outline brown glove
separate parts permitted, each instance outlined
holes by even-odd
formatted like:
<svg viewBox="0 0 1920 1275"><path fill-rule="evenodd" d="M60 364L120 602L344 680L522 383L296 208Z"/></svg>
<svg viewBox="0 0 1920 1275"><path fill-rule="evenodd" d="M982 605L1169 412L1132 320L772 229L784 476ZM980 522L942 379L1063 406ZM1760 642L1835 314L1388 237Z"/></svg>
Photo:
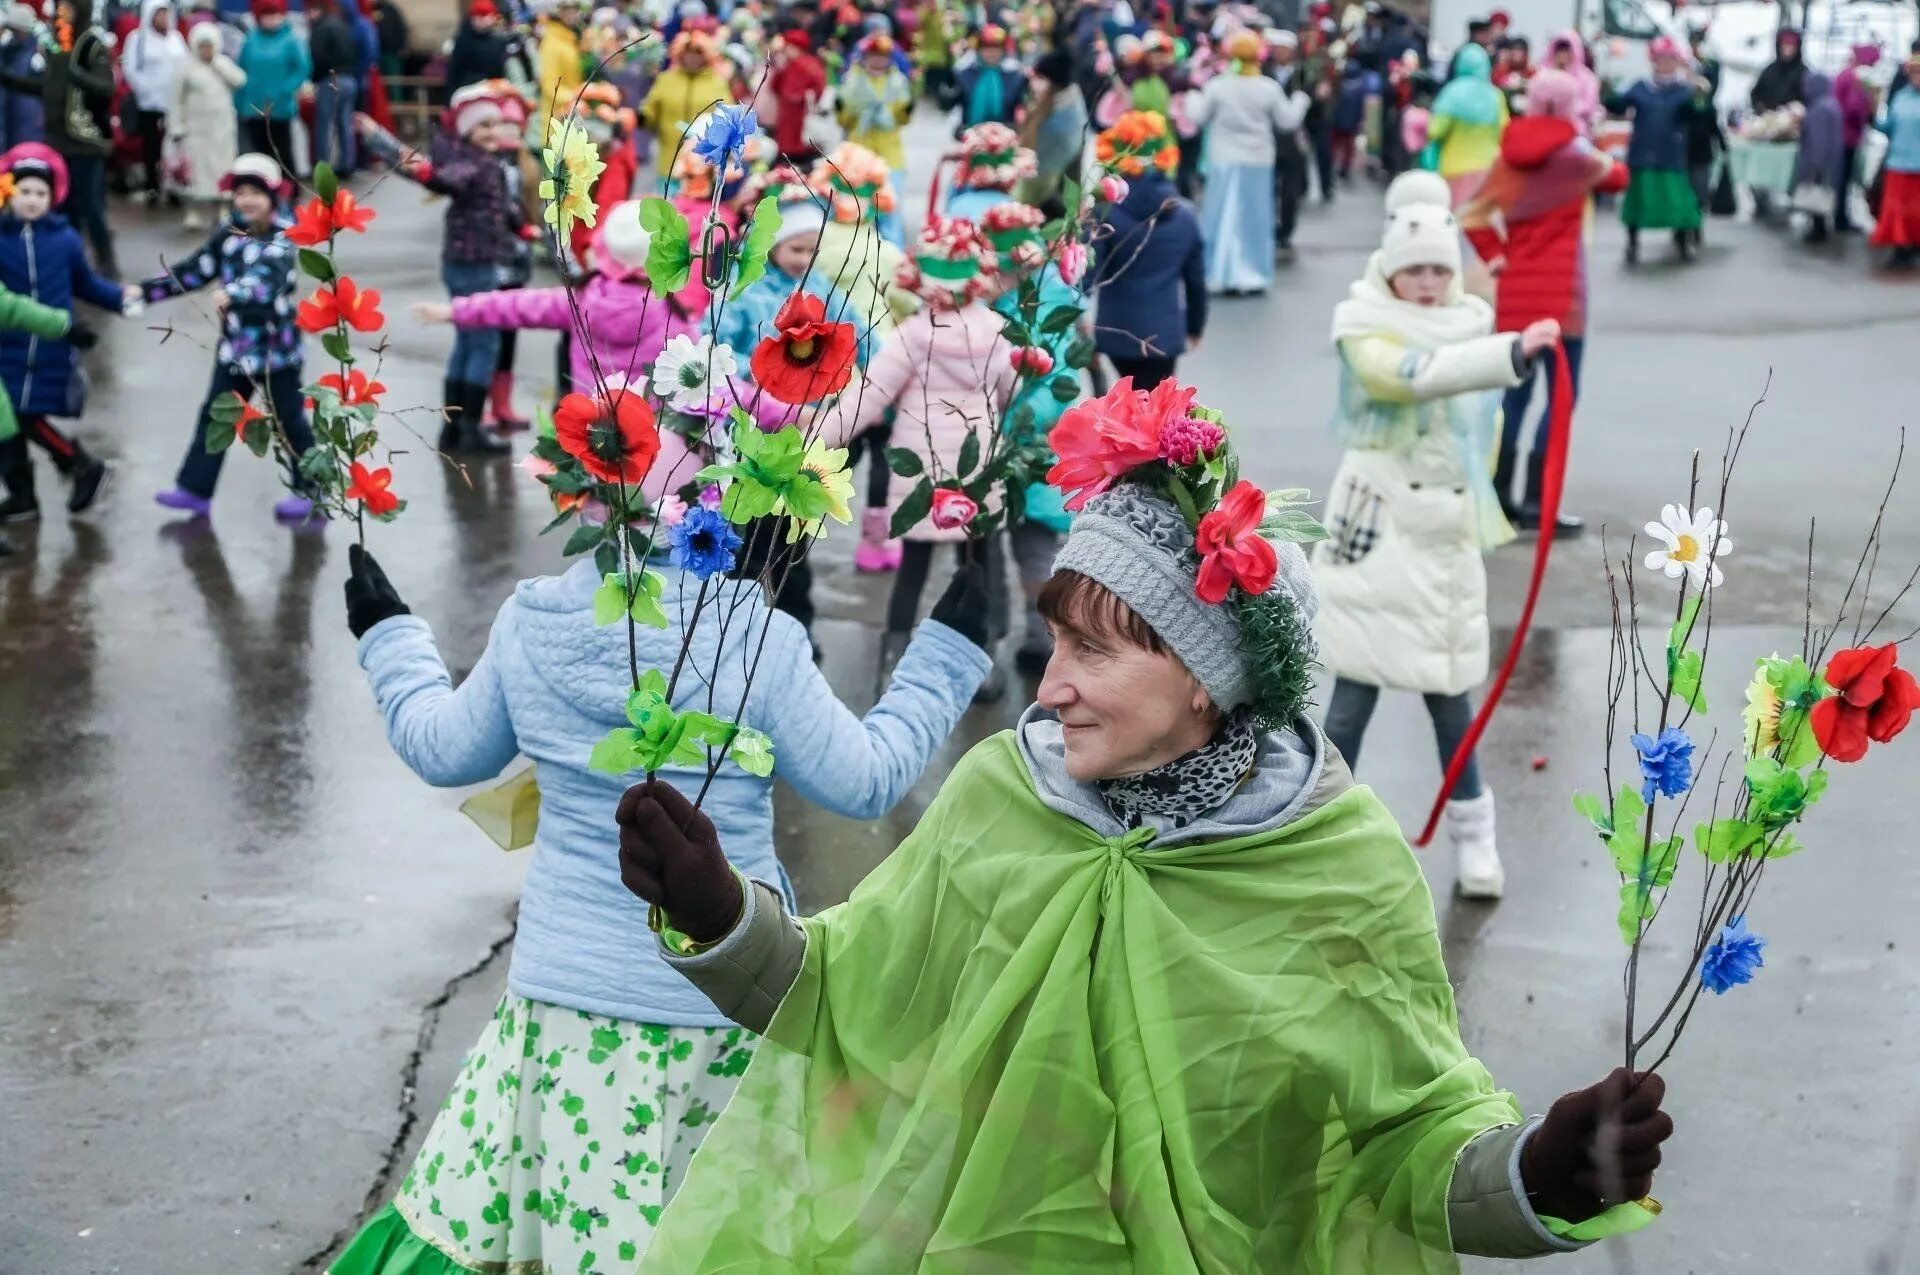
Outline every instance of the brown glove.
<svg viewBox="0 0 1920 1275"><path fill-rule="evenodd" d="M714 942L729 934L741 916L745 900L740 883L722 851L713 824L687 798L665 782L652 779L627 789L616 811L620 842L620 866L623 883L638 897L661 908L675 928L697 942Z"/></svg>
<svg viewBox="0 0 1920 1275"><path fill-rule="evenodd" d="M1653 1173L1661 1161L1660 1144L1673 1134L1672 1119L1660 1109L1666 1089L1660 1075L1645 1073L1635 1078L1622 1066L1595 1086L1563 1095L1554 1103L1525 1146L1521 1168L1523 1182L1536 1213L1573 1223L1584 1221L1617 1204L1642 1198L1650 1192Z"/></svg>

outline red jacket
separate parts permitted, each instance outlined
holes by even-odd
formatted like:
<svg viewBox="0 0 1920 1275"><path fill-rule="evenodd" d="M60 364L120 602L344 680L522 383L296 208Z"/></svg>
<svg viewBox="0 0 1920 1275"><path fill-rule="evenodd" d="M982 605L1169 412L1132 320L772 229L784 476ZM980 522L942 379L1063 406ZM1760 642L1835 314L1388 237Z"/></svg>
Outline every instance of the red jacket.
<svg viewBox="0 0 1920 1275"><path fill-rule="evenodd" d="M808 150L803 134L809 109L828 86L823 63L811 53L803 51L795 54L773 73L770 84L779 106L774 132L777 148L781 154L795 154Z"/></svg>
<svg viewBox="0 0 1920 1275"><path fill-rule="evenodd" d="M1530 116L1512 120L1503 136L1500 156L1478 191L1460 210L1460 222L1475 251L1487 262L1506 259L1497 279L1496 326L1503 331L1519 331L1537 319L1558 319L1566 336L1584 335L1587 289L1583 220L1591 192L1624 190L1629 176L1626 166L1597 151L1568 120Z"/></svg>

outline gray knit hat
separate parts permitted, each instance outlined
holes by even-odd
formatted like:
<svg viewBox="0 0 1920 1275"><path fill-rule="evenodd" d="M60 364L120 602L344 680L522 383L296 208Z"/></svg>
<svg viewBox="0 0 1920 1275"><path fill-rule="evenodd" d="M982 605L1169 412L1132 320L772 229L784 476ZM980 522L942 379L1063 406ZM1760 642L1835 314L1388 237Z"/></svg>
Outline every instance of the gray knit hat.
<svg viewBox="0 0 1920 1275"><path fill-rule="evenodd" d="M1252 703L1258 697L1235 604L1212 605L1198 598L1195 587L1199 566L1191 530L1177 506L1137 483L1122 483L1089 501L1076 518L1054 564L1055 570L1071 570L1086 575L1116 595L1167 644L1223 711ZM1308 643L1317 603L1309 562L1297 543L1275 542L1280 566L1267 596L1284 598L1297 619L1302 641Z"/></svg>

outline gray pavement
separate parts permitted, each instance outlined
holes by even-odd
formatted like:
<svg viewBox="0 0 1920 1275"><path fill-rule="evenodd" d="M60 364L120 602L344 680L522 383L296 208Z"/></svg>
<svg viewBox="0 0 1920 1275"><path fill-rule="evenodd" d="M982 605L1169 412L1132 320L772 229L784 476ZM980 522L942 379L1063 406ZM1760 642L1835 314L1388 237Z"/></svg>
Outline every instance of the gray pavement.
<svg viewBox="0 0 1920 1275"><path fill-rule="evenodd" d="M96 515L8 531L23 552L0 564L0 1272L279 1272L321 1257L385 1194L501 988L523 855L504 855L389 753L342 619L343 532L292 534L271 522L272 476L247 455L229 465L211 527L173 526L148 497L169 481L206 383L210 324L203 309L181 302L106 326L83 435L117 465L114 490ZM1777 870L1753 917L1772 943L1757 983L1704 1005L1668 1072L1678 1132L1657 1189L1668 1215L1634 1240L1554 1263L1572 1272L1920 1272L1920 1100L1912 1083L1920 1050L1920 869L1903 800L1920 767L1903 747L1841 774L1806 830L1807 854ZM1629 531L1682 495L1689 448L1716 462L1725 433L1774 376L1741 467L1709 720L1732 730L1747 656L1798 644L1807 516L1817 516L1831 565L1863 535L1911 402L1920 287L1868 274L1860 244L1809 253L1768 228L1716 224L1695 268L1618 265L1619 233L1604 214L1596 232L1594 314L1569 506ZM1597 785L1606 638L1596 538L1558 551L1535 636L1485 748L1510 878L1498 907L1454 902L1446 855L1426 853L1468 1041L1530 1110L1605 1073L1619 1057L1621 947L1613 925L1613 873L1567 808L1570 790ZM1338 453L1322 427L1335 393L1327 318L1377 237L1377 195L1362 189L1304 218L1299 257L1267 299L1220 302L1204 348L1182 370L1235 423L1252 476L1266 485L1325 485ZM539 489L503 464L462 477L417 452L395 466L407 513L371 541L412 608L432 622L457 675L472 663L512 582L559 566ZM407 302L437 297L438 207L396 184L374 194L381 234L348 247L351 273L383 291L393 326L382 378L393 404L435 403L447 334L405 320ZM780 835L806 906L837 901L910 827L955 757L1018 713L1012 702L973 714L900 809L870 826L822 815L783 795ZM857 707L867 701L887 580L854 576L844 532L821 547L818 591L828 674ZM1438 773L1418 698L1387 696L1369 734L1362 773L1408 825L1421 819ZM166 217L119 212L127 269L192 246ZM1493 559L1495 622L1511 623L1530 560L1526 542ZM1897 501L1880 579L1920 559L1912 486ZM551 337L522 338L523 405L551 382ZM923 120L915 160L939 140Z"/></svg>

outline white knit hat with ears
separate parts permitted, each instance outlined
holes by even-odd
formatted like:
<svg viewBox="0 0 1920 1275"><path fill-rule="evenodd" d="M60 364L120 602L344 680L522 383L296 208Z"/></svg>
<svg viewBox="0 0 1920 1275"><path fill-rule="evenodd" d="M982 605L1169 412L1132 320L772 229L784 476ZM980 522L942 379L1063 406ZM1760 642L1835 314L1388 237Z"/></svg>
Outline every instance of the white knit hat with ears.
<svg viewBox="0 0 1920 1275"><path fill-rule="evenodd" d="M1452 192L1446 181L1438 173L1421 169L1413 169L1398 175L1390 184L1384 197L1384 211L1389 215L1410 204L1424 204L1450 209L1452 205Z"/></svg>
<svg viewBox="0 0 1920 1275"><path fill-rule="evenodd" d="M825 211L812 200L788 202L781 209L781 222L774 239L776 245L785 240L804 235L818 235L826 225Z"/></svg>
<svg viewBox="0 0 1920 1275"><path fill-rule="evenodd" d="M1379 256L1382 272L1388 280L1403 270L1422 265L1439 266L1458 275L1462 267L1461 236L1457 221L1449 209L1423 203L1408 203L1389 216Z"/></svg>
<svg viewBox="0 0 1920 1275"><path fill-rule="evenodd" d="M595 237L595 264L604 273L617 278L633 278L643 274L651 243L651 233L640 223L640 200L627 200L616 204L603 215Z"/></svg>

